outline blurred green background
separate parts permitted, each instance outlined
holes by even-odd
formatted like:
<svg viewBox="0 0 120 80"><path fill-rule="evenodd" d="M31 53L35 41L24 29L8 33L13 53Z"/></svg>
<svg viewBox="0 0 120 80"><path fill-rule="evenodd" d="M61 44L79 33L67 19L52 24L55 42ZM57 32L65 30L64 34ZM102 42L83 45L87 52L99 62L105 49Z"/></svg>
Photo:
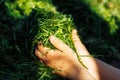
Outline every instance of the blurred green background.
<svg viewBox="0 0 120 80"><path fill-rule="evenodd" d="M59 11L65 14L69 14L72 15L73 19L74 22L76 26L80 36L83 42L86 46L90 52L91 54L102 55L104 56L97 56L108 63L112 63L112 61L118 62L119 65L120 59L120 45L119 47L120 41L120 35L119 37L120 31L120 15L119 4L120 0L85 0L67 0L63 1L57 0L58 1L53 0L54 5L57 6L58 11Z"/></svg>
<svg viewBox="0 0 120 80"><path fill-rule="evenodd" d="M41 9L41 14L43 14L38 16L38 17L45 16L43 17L48 18L51 14L60 13L60 15L66 15L71 16L72 23L75 25L82 40L82 41L85 45L91 54L95 57L100 59L106 62L107 63L119 68L120 68L120 8L119 3L120 5L120 0L69 0L18 0L18 2L19 3L15 3L16 0L1 0L0 3L0 80L57 80L64 80L64 79L58 76L52 74L52 69L51 69L44 65L39 62L32 52L33 47L31 48L32 39L34 38L38 29L38 28L35 27L39 25L36 21L37 18L32 16L36 13L30 13L32 12L30 10L34 7L33 2L36 2L35 4L39 6L43 5L42 3L46 3L45 7L42 8L46 10L45 11ZM46 13L46 11L50 12L51 11L53 13ZM23 1L25 3L23 4L19 4ZM37 2L41 1L41 3L37 3ZM12 6L10 5L8 4L12 4ZM25 26L27 27L22 27ZM24 51L26 52L21 52Z"/></svg>

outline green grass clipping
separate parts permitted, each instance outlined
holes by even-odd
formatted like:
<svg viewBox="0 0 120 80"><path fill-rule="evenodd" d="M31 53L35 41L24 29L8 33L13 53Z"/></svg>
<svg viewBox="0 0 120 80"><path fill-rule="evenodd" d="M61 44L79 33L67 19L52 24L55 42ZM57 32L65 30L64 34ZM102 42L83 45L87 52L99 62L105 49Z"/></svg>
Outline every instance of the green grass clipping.
<svg viewBox="0 0 120 80"><path fill-rule="evenodd" d="M64 79L52 74L52 69L48 67L39 61L34 54L34 50L36 45L39 41L42 41L43 45L52 49L55 49L53 45L49 42L49 37L50 35L54 35L59 38L65 43L73 49L74 49L74 47L71 38L71 33L72 31L75 27L73 23L72 19L70 15L65 15L58 12L56 10L55 6L52 5L52 1L50 0L6 0L0 2L1 6L0 11L1 9L0 16L0 26L2 26L0 30L0 38L1 42L0 46L0 60L1 60L0 64L2 65L0 68L1 68L0 73L1 74L0 77L1 80L54 80L64 80Z"/></svg>

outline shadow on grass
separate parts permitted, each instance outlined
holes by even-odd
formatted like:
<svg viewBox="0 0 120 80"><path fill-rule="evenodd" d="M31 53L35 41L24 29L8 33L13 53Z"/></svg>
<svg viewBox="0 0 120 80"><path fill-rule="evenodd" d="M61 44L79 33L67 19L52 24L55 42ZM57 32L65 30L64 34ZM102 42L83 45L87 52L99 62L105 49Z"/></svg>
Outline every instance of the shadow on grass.
<svg viewBox="0 0 120 80"><path fill-rule="evenodd" d="M32 45L34 40L34 38L37 33L39 24L37 20L37 17L34 16L34 12L33 10L29 16L24 16L24 18L18 19L13 17L7 13L7 9L4 4L4 0L3 3L1 0L0 5L1 5L0 10L0 66L0 80L49 80L47 79L52 80L58 78L60 78L56 80L63 79L59 77L52 74L52 70L53 69L49 68L39 61L34 54L34 51L35 45Z"/></svg>
<svg viewBox="0 0 120 80"><path fill-rule="evenodd" d="M116 24L119 27L115 34L110 34L108 22L107 22L92 10L91 7L86 4L85 1L81 0L53 0L53 3L56 7L58 11L64 14L72 15L74 23L75 23L76 27L81 38L83 42L86 46L92 55L95 55L96 57L101 59L108 63L113 65L115 62L116 65L113 66L115 66L120 68L120 64L118 64L120 59L120 29L119 25L120 27L120 21L115 18Z"/></svg>
<svg viewBox="0 0 120 80"><path fill-rule="evenodd" d="M4 2L0 2L1 7L0 8L0 54L0 79L3 80L35 80L39 79L42 80L44 76L45 76L44 80L54 80L58 79L56 80L64 80L61 78L57 79L59 78L57 76L53 76L51 73L48 73L48 68L46 71L46 66L40 63L36 57L35 57L33 49L32 42L38 30L38 23L36 18L35 16L34 18L32 13L29 17L25 17L23 20L15 19L8 14L7 15L6 8L4 5ZM54 4L57 6L59 11L64 13L67 14L72 14L73 19L81 37L83 40L83 41L89 50L93 55L102 55L106 58L100 57L110 63L113 59L115 61L120 60L118 55L120 54L119 52L120 48L119 42L120 40L119 35L119 31L113 36L109 34L108 25L104 20L99 17L93 12L90 9L87 5L82 2L78 3L74 1L70 0L63 1L59 0L56 1L54 0ZM45 68L40 68L39 66L43 66ZM34 27L33 24L36 24ZM52 70L50 69L49 69L50 71ZM119 26L119 21L118 24Z"/></svg>
<svg viewBox="0 0 120 80"><path fill-rule="evenodd" d="M36 80L38 78L37 71L36 71L38 67L38 61L36 61L36 58L35 58L33 53L30 53L31 49L31 44L35 34L36 34L36 32L32 33L29 32L31 26L32 26L32 23L28 21L29 17L28 19L27 17L22 20L14 19L14 18L9 16L6 11L7 10L3 3L1 3L2 8L1 6L0 8L1 12L0 13L0 42L1 40L0 49L0 65L1 63L0 70L0 79L3 80L23 80L21 79L30 80ZM30 27L27 25L31 25ZM36 29L33 30L37 31Z"/></svg>

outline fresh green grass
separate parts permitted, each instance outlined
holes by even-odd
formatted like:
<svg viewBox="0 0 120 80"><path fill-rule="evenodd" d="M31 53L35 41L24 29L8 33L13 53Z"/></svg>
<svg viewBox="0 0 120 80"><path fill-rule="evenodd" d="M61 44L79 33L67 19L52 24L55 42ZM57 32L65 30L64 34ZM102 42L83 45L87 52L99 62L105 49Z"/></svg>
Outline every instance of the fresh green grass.
<svg viewBox="0 0 120 80"><path fill-rule="evenodd" d="M19 0L13 1L8 0L1 2L2 6L1 10L0 23L2 27L1 26L0 32L1 30L0 37L1 41L0 48L0 58L1 62L0 73L1 74L0 77L1 80L21 80L19 79L26 80L35 80L40 79L38 80L43 80L64 79L52 74L52 69L46 66L37 59L34 54L34 50L36 46L36 44L40 41L44 44L42 45L49 47L53 49L55 47L50 44L49 40L48 40L50 35L54 35L61 39L72 48L74 49L74 47L71 38L71 31L73 30L74 26L71 16L67 15L64 15L56 11L55 7L52 4L50 0L38 0L40 1L34 0Z"/></svg>
<svg viewBox="0 0 120 80"><path fill-rule="evenodd" d="M64 80L64 79L53 74L52 73L52 69L46 66L38 60L34 54L34 50L38 41L42 41L45 47L46 46L51 48L54 49L54 47L49 43L48 39L50 35L54 35L60 38L61 39L73 49L74 49L73 42L72 44L71 37L71 33L72 29L76 27L77 28L83 42L86 46L92 55L95 55L95 57L100 58L109 63L109 65L112 61L116 61L116 62L120 60L120 38L119 33L120 35L119 26L119 14L114 14L117 16L112 18L116 22L112 24L114 24L118 26L118 30L114 29L116 33L112 34L109 32L111 32L109 27L110 27L108 19L104 19L107 18L102 16L103 13L99 13L101 12L94 10L97 8L94 6L92 6L92 3L90 4L81 0L74 0L76 1L70 0L53 0L53 4L51 0L1 0L0 3L0 66L0 80ZM101 4L98 1L97 4ZM103 55L99 57L96 56ZM119 6L116 8L119 9ZM57 11L56 9L57 6Z"/></svg>

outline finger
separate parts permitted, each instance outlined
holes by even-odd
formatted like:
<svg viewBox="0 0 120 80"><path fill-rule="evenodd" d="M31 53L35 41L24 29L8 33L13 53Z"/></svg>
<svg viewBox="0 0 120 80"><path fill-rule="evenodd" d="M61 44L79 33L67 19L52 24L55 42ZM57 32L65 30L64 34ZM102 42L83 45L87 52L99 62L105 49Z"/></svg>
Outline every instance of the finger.
<svg viewBox="0 0 120 80"><path fill-rule="evenodd" d="M37 49L35 49L35 55L41 60L45 60L46 56L46 55L42 53Z"/></svg>
<svg viewBox="0 0 120 80"><path fill-rule="evenodd" d="M83 62L83 64L89 69L87 69L89 73L91 73L92 76L96 78L96 75L98 77L97 71L98 72L97 68L96 63L93 57L91 57L89 53L79 38L77 34L77 31L75 30L72 31L72 36L73 42L75 46L76 50L79 55L79 56L84 55L89 56L87 57L80 57L82 62Z"/></svg>
<svg viewBox="0 0 120 80"><path fill-rule="evenodd" d="M68 46L61 41L61 40L54 36L50 36L50 41L55 47L61 51L63 51L65 53L72 53L70 52L74 53L74 51Z"/></svg>
<svg viewBox="0 0 120 80"><path fill-rule="evenodd" d="M46 54L49 52L50 48L45 47L44 48L42 44L38 44L38 49L41 53Z"/></svg>
<svg viewBox="0 0 120 80"><path fill-rule="evenodd" d="M38 44L38 50L45 55L49 57L50 56L51 56L55 55L55 51L57 50L53 50L49 48L45 47L41 44Z"/></svg>
<svg viewBox="0 0 120 80"><path fill-rule="evenodd" d="M77 32L77 30L73 30L72 33L72 39L77 52L79 55L89 55L89 53L79 38Z"/></svg>

